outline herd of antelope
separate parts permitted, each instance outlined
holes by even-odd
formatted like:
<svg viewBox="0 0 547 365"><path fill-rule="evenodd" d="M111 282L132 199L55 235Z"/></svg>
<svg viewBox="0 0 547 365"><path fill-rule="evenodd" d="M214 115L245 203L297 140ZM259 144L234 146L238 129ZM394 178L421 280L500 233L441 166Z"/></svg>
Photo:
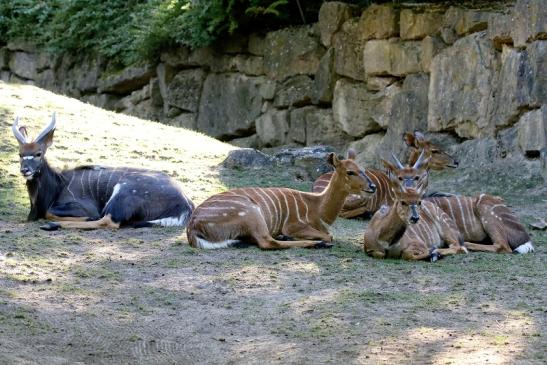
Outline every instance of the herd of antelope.
<svg viewBox="0 0 547 365"><path fill-rule="evenodd" d="M94 229L98 228L141 227L154 225L187 227L187 235L190 246L206 249L233 247L255 244L262 249L281 249L294 247L330 248L333 239L328 229L339 215L346 218L372 216L364 234L364 252L375 258L402 258L408 260L436 260L443 256L473 251L529 253L535 250L524 227L500 198L486 194L471 197L448 194L426 194L430 169L439 170L448 167L457 167L458 162L419 132L405 133L404 140L410 149L409 165L404 165L393 155L393 163L382 160L385 170L362 169L355 161L355 152L350 150L345 160L332 153L328 155L328 162L333 168L332 172L322 175L313 183L312 193L285 188L240 188L213 195L196 208L174 180L164 173L142 169L83 166L58 172L47 164L45 153L52 143L56 124L55 113L46 127L33 140L28 137L26 128L16 119L12 126L13 133L19 144L20 171L26 181L31 206L28 220L46 219L52 221L40 227L46 230L65 228Z"/></svg>

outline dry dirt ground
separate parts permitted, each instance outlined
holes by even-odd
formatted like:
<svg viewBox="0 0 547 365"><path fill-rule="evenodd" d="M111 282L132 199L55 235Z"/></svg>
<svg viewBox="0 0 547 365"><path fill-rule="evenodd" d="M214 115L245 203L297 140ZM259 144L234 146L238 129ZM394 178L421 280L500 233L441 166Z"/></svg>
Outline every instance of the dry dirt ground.
<svg viewBox="0 0 547 365"><path fill-rule="evenodd" d="M40 231L40 222L25 223L28 204L23 182L18 173L16 144L9 129L14 115L20 113L35 132L55 109L59 120L54 144L47 154L52 165L60 167L92 162L115 166L124 165L152 167L175 175L197 204L214 192L247 184L309 187L310 183L297 181L281 173L222 172L217 167L231 147L201 135L108 112L28 86L0 85L0 364L124 364L263 363L454 364L544 364L547 360L547 275L546 260L547 234L534 232L535 254L523 255L468 254L447 258L435 263L369 259L363 254L360 243L367 221L338 220L333 227L336 246L330 250L294 250L267 252L253 248L206 251L190 248L181 229L144 228L113 231ZM525 223L546 214L545 190L536 186L519 186L521 199L509 199ZM444 180L453 182L457 172L448 172Z"/></svg>

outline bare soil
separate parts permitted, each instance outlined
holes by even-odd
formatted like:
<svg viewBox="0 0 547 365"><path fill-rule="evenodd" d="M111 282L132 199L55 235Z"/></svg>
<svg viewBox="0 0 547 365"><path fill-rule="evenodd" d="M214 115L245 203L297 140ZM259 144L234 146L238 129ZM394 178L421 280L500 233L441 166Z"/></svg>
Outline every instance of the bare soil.
<svg viewBox="0 0 547 365"><path fill-rule="evenodd" d="M329 250L294 249L267 253L256 248L207 251L190 248L183 230L172 228L42 232L38 227L44 222L24 222L28 206L22 180L17 173L16 147L8 128L17 107L35 114L32 125L39 126L52 108L57 108L60 122L55 144L48 153L53 165L62 166L62 157L74 163L109 161L135 165L137 155L152 161L148 166L168 171L177 176L197 204L211 194L233 186L277 184L279 176L253 173L252 177L220 171L215 167L231 147L209 140L211 153L195 152L192 147L208 150L202 143L186 143L188 136L179 130L103 111L29 87L16 87L0 83L3 98L0 102L0 300L0 364L183 364L206 363L232 364L263 363L448 364L544 364L547 360L547 305L546 232L533 231L536 252L528 255L500 255L476 253L445 258L437 263L375 260L365 256L360 245L367 221L339 219L333 226L336 246ZM524 186L512 190L508 200L526 223L546 214L547 199L541 186ZM437 187L446 189L458 172L451 171ZM94 120L92 136L81 131L85 121ZM107 132L114 118L119 129L114 139ZM290 186L308 185L284 176ZM165 139L149 140L152 129ZM147 131L138 137L126 131L137 129ZM77 147L83 139L86 149ZM115 156L104 149L116 150Z"/></svg>

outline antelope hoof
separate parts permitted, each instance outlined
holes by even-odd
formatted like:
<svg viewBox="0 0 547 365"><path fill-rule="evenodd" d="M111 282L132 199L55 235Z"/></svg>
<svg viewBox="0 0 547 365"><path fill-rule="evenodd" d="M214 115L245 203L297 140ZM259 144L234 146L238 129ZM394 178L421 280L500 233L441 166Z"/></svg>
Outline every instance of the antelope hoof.
<svg viewBox="0 0 547 365"><path fill-rule="evenodd" d="M295 239L291 236L285 235L280 235L276 237L276 240L283 241L291 241Z"/></svg>
<svg viewBox="0 0 547 365"><path fill-rule="evenodd" d="M311 248L318 249L328 249L333 247L334 245L325 241L321 241L312 246L311 247Z"/></svg>
<svg viewBox="0 0 547 365"><path fill-rule="evenodd" d="M430 250L430 262L435 262L442 258L442 255L438 252L436 247Z"/></svg>
<svg viewBox="0 0 547 365"><path fill-rule="evenodd" d="M48 223L41 226L39 228L46 231L55 231L62 227L61 226L61 225L57 223L53 222L48 222Z"/></svg>

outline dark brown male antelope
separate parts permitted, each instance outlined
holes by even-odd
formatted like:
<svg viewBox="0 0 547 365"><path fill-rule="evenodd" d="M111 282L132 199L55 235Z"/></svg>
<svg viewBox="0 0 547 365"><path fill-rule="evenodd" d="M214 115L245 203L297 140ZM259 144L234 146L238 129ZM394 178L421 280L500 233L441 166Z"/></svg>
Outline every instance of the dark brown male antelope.
<svg viewBox="0 0 547 365"><path fill-rule="evenodd" d="M352 194L348 196L339 215L344 218L352 218L360 216L369 216L376 212L383 204L391 205L394 199L394 197L387 174L383 171L372 169L367 169L365 173L375 186L376 190L375 194L368 196L361 196ZM427 173L427 167L429 160L423 155L413 163L414 170L401 170L401 179L404 175L405 179L413 181L420 178ZM333 173L329 172L320 176L314 183L312 189L313 192L320 192L324 190L330 181ZM355 154L351 149L347 154L352 154L352 158L355 158Z"/></svg>
<svg viewBox="0 0 547 365"><path fill-rule="evenodd" d="M165 226L185 226L195 206L184 194L176 182L164 173L141 169L125 168L112 168L97 166L83 166L59 172L51 168L45 158L46 149L52 145L56 123L54 113L51 121L32 142L28 139L25 127L19 127L17 117L12 127L13 133L19 144L20 164L21 174L25 177L31 205L28 221L32 221L44 218L59 221L40 227L47 230L53 230L60 227L88 229L101 228L116 228L127 225L132 226L158 225Z"/></svg>
<svg viewBox="0 0 547 365"><path fill-rule="evenodd" d="M443 148L426 139L423 133L416 131L413 133L405 133L403 139L409 148L410 152L408 162L409 165L414 165L422 152L425 154L425 158L429 158L428 167L433 170L442 170L446 168L456 168L460 163L452 156L442 149Z"/></svg>
<svg viewBox="0 0 547 365"><path fill-rule="evenodd" d="M332 237L329 233L329 227L335 220L347 196L351 193L373 193L375 188L363 171L352 159L340 160L333 154L329 154L328 162L336 169L329 184L322 193L308 193L285 188L250 188L236 189L212 196L196 208L187 229L188 240L191 246L207 249L231 247L243 243L253 243L264 249L281 249L295 247L329 247L324 242L332 242ZM295 241L283 241L275 239L279 235L295 238Z"/></svg>
<svg viewBox="0 0 547 365"><path fill-rule="evenodd" d="M395 199L391 206L385 205L374 214L364 234L364 251L369 255L376 258L401 258L407 260L428 260L435 261L442 256L468 252L462 245L463 240L454 223L437 205L421 198L427 184L427 179L420 181L416 189L405 187L404 181L399 180L396 175L390 178L390 188L394 191Z"/></svg>
<svg viewBox="0 0 547 365"><path fill-rule="evenodd" d="M481 193L478 197L454 196L431 197L427 199L440 207L455 223L464 238L466 247L472 251L479 251L503 253L527 253L535 251L533 245L525 228L507 206L501 198Z"/></svg>

